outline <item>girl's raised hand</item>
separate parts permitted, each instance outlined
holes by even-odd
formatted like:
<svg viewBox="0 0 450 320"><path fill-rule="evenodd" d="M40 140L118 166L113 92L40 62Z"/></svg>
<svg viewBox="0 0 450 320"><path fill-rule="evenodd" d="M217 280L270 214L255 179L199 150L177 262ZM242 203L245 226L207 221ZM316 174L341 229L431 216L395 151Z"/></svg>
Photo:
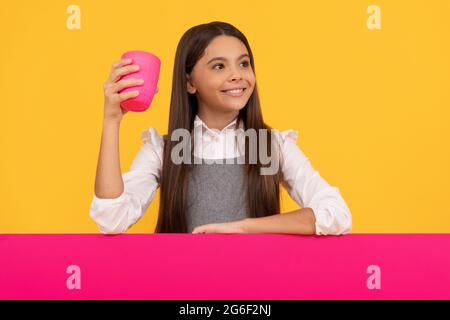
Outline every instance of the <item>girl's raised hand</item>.
<svg viewBox="0 0 450 320"><path fill-rule="evenodd" d="M137 90L120 93L118 92L127 87L142 85L144 83L143 79L133 78L118 80L123 76L138 71L140 66L136 65L131 65L131 59L122 59L122 60L115 62L112 67L108 80L103 84L104 94L104 121L120 122L124 116L128 111L120 106L121 102L131 98L136 97L139 93ZM160 90L157 87L156 93Z"/></svg>

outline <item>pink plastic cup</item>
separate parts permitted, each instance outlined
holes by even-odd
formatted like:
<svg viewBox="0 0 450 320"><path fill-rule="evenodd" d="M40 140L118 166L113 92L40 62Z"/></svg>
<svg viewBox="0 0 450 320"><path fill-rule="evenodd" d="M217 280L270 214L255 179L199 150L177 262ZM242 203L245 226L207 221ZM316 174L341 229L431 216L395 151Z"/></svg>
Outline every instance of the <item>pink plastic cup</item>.
<svg viewBox="0 0 450 320"><path fill-rule="evenodd" d="M161 61L157 56L145 51L133 50L135 51L128 51L122 55L122 59L131 58L133 63L128 65L136 64L140 66L138 71L130 73L121 77L120 80L130 78L144 79L144 84L142 85L128 87L121 90L120 93L125 92L139 90L139 95L121 102L121 106L129 111L140 112L144 111L148 109L153 99L156 90L159 77Z"/></svg>

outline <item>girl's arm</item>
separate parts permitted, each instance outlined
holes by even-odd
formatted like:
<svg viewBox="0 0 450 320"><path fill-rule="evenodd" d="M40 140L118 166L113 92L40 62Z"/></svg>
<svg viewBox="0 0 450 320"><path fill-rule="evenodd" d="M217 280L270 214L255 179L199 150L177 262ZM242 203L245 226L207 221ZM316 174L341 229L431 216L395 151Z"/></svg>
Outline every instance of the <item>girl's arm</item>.
<svg viewBox="0 0 450 320"><path fill-rule="evenodd" d="M254 218L249 218L221 223L214 223L202 225L195 228L192 233L281 233L296 234L313 235L317 232L315 226L316 222L314 213L312 209L307 207L302 209L297 210L282 214L277 214L269 216Z"/></svg>
<svg viewBox="0 0 450 320"><path fill-rule="evenodd" d="M248 218L241 221L242 228L244 233L281 233L296 234L313 235L316 233L315 226L315 216L313 210L310 208L304 208L285 213L270 216L255 218Z"/></svg>
<svg viewBox="0 0 450 320"><path fill-rule="evenodd" d="M296 233L304 233L304 223L298 223L298 221L309 221L308 225L312 224L313 219L306 219L313 214L315 219L314 226L315 234L320 235L337 235L349 233L352 226L352 215L338 188L329 184L313 167L308 158L296 144L298 132L293 130L288 130L281 133L281 143L282 167L283 178L282 185L301 208L309 208L309 210L296 210L293 216L297 216L297 219L289 217L276 217L274 221L291 222L301 228ZM282 229L290 229L290 226L286 226ZM309 211L309 215L304 213Z"/></svg>
<svg viewBox="0 0 450 320"><path fill-rule="evenodd" d="M226 231L249 233L282 233L312 235L334 234L335 235L348 233L351 229L352 222L351 213L341 195L339 189L328 184L312 166L309 160L295 143L298 133L293 130L288 130L281 133L281 140L282 168L284 180L282 184L291 196L302 208L286 213L256 218L247 218L242 220L230 222L230 225L220 228Z"/></svg>
<svg viewBox="0 0 450 320"><path fill-rule="evenodd" d="M146 211L154 196L159 185L159 181L161 174L163 148L164 144L163 139L154 128L149 128L144 131L141 136L143 144L134 159L129 170L119 177L123 184L122 193L115 197L113 193L110 198L99 198L94 194L90 209L90 216L98 225L102 233L120 233L125 232L140 219ZM117 162L118 169L120 175L120 167Z"/></svg>
<svg viewBox="0 0 450 320"><path fill-rule="evenodd" d="M119 134L120 122L106 121L103 122L103 128L101 140L101 144L97 166L95 185L95 195L99 198L116 198L123 193L124 187L121 173L119 149Z"/></svg>

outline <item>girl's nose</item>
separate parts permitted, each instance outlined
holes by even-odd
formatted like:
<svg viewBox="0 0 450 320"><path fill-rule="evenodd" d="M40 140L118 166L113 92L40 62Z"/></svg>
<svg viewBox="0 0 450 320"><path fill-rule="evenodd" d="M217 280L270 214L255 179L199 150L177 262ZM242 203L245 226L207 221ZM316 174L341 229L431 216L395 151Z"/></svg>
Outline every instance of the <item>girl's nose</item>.
<svg viewBox="0 0 450 320"><path fill-rule="evenodd" d="M239 70L239 68L233 67L231 67L230 70L231 70L230 79L233 80L237 80L242 79L242 70Z"/></svg>
<svg viewBox="0 0 450 320"><path fill-rule="evenodd" d="M233 73L232 74L231 78L232 82L234 80L238 80L242 79L242 75L238 72L237 71Z"/></svg>

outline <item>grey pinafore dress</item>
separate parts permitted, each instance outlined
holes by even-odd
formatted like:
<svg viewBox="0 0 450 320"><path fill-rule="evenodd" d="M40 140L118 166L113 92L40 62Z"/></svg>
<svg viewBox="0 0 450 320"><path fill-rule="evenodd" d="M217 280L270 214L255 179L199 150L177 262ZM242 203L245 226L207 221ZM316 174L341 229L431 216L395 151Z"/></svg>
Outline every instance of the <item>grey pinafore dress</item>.
<svg viewBox="0 0 450 320"><path fill-rule="evenodd" d="M209 162L216 161L210 165L203 159L195 157L200 163L193 162L192 166L192 170L188 175L187 206L186 218L187 222L188 232L191 233L195 227L205 224L226 222L243 219L247 218L247 191L244 185L244 166L243 161L238 162L238 158L233 158L233 164L226 163L231 159L209 160ZM223 163L216 163L221 160ZM243 159L241 155L240 159Z"/></svg>

